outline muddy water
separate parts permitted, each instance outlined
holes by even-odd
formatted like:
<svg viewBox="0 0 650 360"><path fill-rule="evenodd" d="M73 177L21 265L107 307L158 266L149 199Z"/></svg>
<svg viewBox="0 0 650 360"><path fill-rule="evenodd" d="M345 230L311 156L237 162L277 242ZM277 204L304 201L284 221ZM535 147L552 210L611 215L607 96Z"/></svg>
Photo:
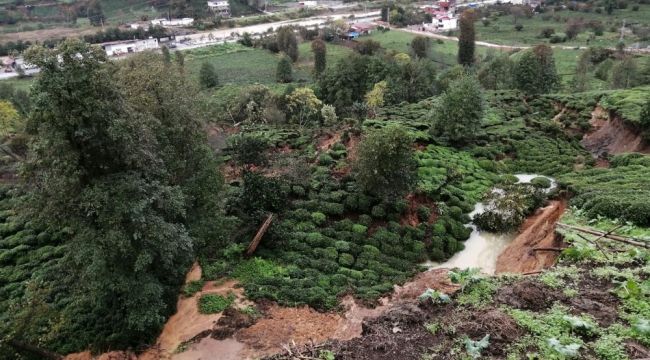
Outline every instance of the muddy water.
<svg viewBox="0 0 650 360"><path fill-rule="evenodd" d="M502 234L497 234L480 230L473 224L469 224L468 227L472 228L472 232L468 240L464 241L465 248L443 263L428 262L423 265L436 269L439 268L480 268L483 273L492 274L496 273L496 267L497 259L503 251L514 239L517 235L517 232ZM529 183L534 178L540 176L535 174L516 174L519 183ZM477 203L473 211L469 214L471 219L485 210L485 204L481 203ZM551 182L551 187L546 191L549 191L556 187L556 182L550 178Z"/></svg>

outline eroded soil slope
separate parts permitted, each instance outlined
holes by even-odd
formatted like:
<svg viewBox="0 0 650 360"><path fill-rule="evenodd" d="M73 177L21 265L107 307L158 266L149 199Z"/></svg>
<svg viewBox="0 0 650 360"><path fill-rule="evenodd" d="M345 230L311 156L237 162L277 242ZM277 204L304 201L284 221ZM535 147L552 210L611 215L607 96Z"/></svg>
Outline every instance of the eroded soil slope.
<svg viewBox="0 0 650 360"><path fill-rule="evenodd" d="M644 141L639 131L624 121L621 117L614 113L608 111L597 105L592 114L592 118L590 119L591 131L585 134L581 142L581 144L595 156L599 157L605 154L616 154L628 152L635 152L650 153L650 144Z"/></svg>

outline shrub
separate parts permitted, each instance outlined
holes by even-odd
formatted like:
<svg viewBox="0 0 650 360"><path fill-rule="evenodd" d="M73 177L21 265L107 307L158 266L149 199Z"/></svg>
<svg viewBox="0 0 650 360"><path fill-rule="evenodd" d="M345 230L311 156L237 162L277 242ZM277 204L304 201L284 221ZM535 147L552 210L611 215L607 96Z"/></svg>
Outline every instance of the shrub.
<svg viewBox="0 0 650 360"><path fill-rule="evenodd" d="M376 218L381 219L386 217L386 213L385 209L383 205L376 205L372 207L371 213L374 218Z"/></svg>
<svg viewBox="0 0 650 360"><path fill-rule="evenodd" d="M355 233L362 234L366 234L368 229L367 226L359 224L354 224L352 227L352 231Z"/></svg>
<svg viewBox="0 0 650 360"><path fill-rule="evenodd" d="M536 177L531 180L530 183L535 186L539 188L543 188L545 189L550 187L551 185L551 180L546 177L542 177L540 176L541 177Z"/></svg>
<svg viewBox="0 0 650 360"><path fill-rule="evenodd" d="M314 223L318 225L320 225L324 223L326 221L327 217L326 215L320 212L315 212L311 214L311 218Z"/></svg>
<svg viewBox="0 0 650 360"><path fill-rule="evenodd" d="M343 253L341 254L340 255L338 261L341 266L350 267L354 264L355 260L353 255L347 253Z"/></svg>
<svg viewBox="0 0 650 360"><path fill-rule="evenodd" d="M225 275L225 274L228 269L228 265L225 261L221 260L220 261L216 261L202 267L203 278L210 280L214 280L221 276Z"/></svg>
<svg viewBox="0 0 650 360"><path fill-rule="evenodd" d="M328 166L334 163L335 161L330 154L326 153L324 153L320 155L319 160L319 165L326 166Z"/></svg>
<svg viewBox="0 0 650 360"><path fill-rule="evenodd" d="M418 219L421 222L427 222L429 219L431 215L431 211L428 207L420 205L417 209L417 213Z"/></svg>
<svg viewBox="0 0 650 360"><path fill-rule="evenodd" d="M302 197L303 197L306 195L306 191L305 190L302 186L298 185L293 185L291 188L293 193L297 196Z"/></svg>
<svg viewBox="0 0 650 360"><path fill-rule="evenodd" d="M372 223L372 217L366 214L361 214L358 219L358 223L367 227L371 225Z"/></svg>
<svg viewBox="0 0 650 360"><path fill-rule="evenodd" d="M182 294L186 297L190 297L201 290L202 289L204 285L204 281L202 280L194 280L196 281L191 281L184 285Z"/></svg>
<svg viewBox="0 0 650 360"><path fill-rule="evenodd" d="M200 313L205 314L212 314L221 312L228 308L234 302L235 298L234 294L230 293L227 297L215 294L208 294L202 295L199 299L198 305Z"/></svg>

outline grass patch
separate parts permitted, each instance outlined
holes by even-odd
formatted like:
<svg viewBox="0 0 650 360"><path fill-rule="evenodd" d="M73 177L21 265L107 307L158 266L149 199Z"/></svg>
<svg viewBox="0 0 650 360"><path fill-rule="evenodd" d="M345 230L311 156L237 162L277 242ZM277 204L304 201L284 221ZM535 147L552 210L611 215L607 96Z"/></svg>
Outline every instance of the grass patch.
<svg viewBox="0 0 650 360"><path fill-rule="evenodd" d="M195 281L191 281L184 285L182 293L184 297L191 297L202 289L205 283L203 280L197 280Z"/></svg>
<svg viewBox="0 0 650 360"><path fill-rule="evenodd" d="M203 314L213 314L221 312L231 306L235 299L235 294L230 293L225 297L220 295L214 294L206 294L201 296L198 302L199 312Z"/></svg>

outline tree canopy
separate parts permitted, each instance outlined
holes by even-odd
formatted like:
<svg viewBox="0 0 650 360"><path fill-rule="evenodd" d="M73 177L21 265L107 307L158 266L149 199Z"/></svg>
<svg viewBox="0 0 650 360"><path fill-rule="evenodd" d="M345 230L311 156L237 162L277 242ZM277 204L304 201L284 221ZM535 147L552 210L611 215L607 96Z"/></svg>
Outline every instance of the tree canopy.
<svg viewBox="0 0 650 360"><path fill-rule="evenodd" d="M355 166L356 179L365 191L386 200L395 199L404 195L413 189L417 180L417 166L412 145L413 139L403 127L393 125L371 132L360 142L358 157Z"/></svg>
<svg viewBox="0 0 650 360"><path fill-rule="evenodd" d="M555 89L559 83L559 79L554 61L552 48L546 45L539 45L531 49L527 50L523 52L515 66L514 71L514 79L516 87L528 94L539 94L548 93Z"/></svg>
<svg viewBox="0 0 650 360"><path fill-rule="evenodd" d="M458 79L452 81L448 89L438 98L431 111L430 116L432 123L432 134L440 138L444 141L448 141L455 145L463 145L473 138L480 127L484 112L485 102L482 90L477 80L473 76L465 75Z"/></svg>
<svg viewBox="0 0 650 360"><path fill-rule="evenodd" d="M220 190L222 181L203 136L200 118L188 104L194 99L192 88L177 72L171 72L160 55L147 54L129 59L119 68L107 61L103 49L74 40L66 40L57 49L31 48L26 55L27 61L40 67L41 73L33 90L35 101L27 126L32 136L24 172L29 197L24 212L37 223L51 229L66 229L67 236L62 240L69 249L52 273L40 274L42 291L34 291L16 313L15 321L25 322L24 314L33 313L34 304L47 304L51 311L39 313L40 317L28 316L26 321L51 325L37 327L41 333L22 334L24 340L65 352L139 345L155 336L175 306L177 293L197 247L219 238L218 228L207 224L220 222L215 196Z"/></svg>

